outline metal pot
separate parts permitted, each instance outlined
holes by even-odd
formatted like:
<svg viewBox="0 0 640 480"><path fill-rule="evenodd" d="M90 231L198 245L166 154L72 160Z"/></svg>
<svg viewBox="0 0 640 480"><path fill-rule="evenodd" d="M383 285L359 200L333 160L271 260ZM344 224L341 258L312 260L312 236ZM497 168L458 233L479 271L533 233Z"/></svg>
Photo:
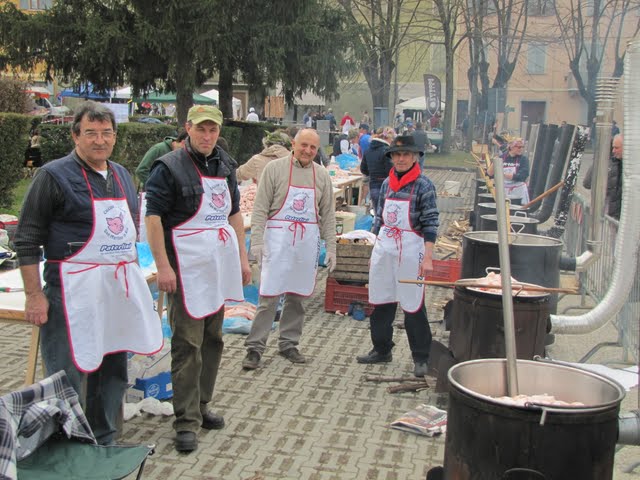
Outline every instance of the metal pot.
<svg viewBox="0 0 640 480"><path fill-rule="evenodd" d="M527 214L523 212L516 212L516 215L510 215L509 220L511 227L511 231L515 233L536 234L539 220L525 216ZM497 215L493 214L493 215L488 214L486 215L482 215L478 226L478 231L497 231ZM519 215L519 213L523 213L523 215Z"/></svg>
<svg viewBox="0 0 640 480"><path fill-rule="evenodd" d="M554 238L520 233L521 234L509 234L509 248L511 271L511 275L519 281L555 288L559 286L560 278L560 261L563 245L562 241ZM478 278L486 275L487 268L499 268L498 233L486 231L466 232L463 236L463 252L461 262L461 278ZM557 306L557 293L551 296L551 313L555 313Z"/></svg>
<svg viewBox="0 0 640 480"><path fill-rule="evenodd" d="M479 219L483 215L496 215L496 206L495 202L482 202L478 204L477 213ZM510 204L509 212L511 216L518 212L527 212L529 210L519 205Z"/></svg>
<svg viewBox="0 0 640 480"><path fill-rule="evenodd" d="M448 372L450 389L443 479L454 480L500 480L517 471L527 471L539 476L525 478L609 480L613 477L613 465L618 429L618 411L625 394L623 388L612 380L594 373L569 366L523 360L516 360L520 394L531 395L546 393L566 402L582 402L586 407L520 407L508 405L493 398L507 395L507 367L505 359L484 359L455 364Z"/></svg>

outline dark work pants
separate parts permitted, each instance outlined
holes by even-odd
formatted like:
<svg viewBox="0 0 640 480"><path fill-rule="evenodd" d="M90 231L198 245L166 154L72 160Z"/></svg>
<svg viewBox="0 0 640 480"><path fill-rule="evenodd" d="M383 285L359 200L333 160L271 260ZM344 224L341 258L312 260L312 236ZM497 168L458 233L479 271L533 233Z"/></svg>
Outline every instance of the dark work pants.
<svg viewBox="0 0 640 480"><path fill-rule="evenodd" d="M121 415L122 401L127 388L127 352L121 352L104 356L101 366L95 372L85 373L77 369L72 359L65 314L63 308L60 287L46 286L44 290L49 302L48 321L41 328L40 342L42 355L45 364L47 377L63 369L71 384L77 393L86 416L96 438L100 444L109 444L115 442L118 420Z"/></svg>
<svg viewBox="0 0 640 480"><path fill-rule="evenodd" d="M173 402L175 417L174 428L177 432L184 431L198 432L202 423L202 415L207 412L208 404L212 398L224 347L222 328L224 317L224 306L216 313L196 321L188 315L184 306L179 278L176 292L168 295L168 317L172 331L171 354L172 362L171 369L173 389Z"/></svg>
<svg viewBox="0 0 640 480"><path fill-rule="evenodd" d="M413 313L404 312L405 320L405 326L410 348L414 362L428 362L432 339L432 335L427 317L426 309L423 304L421 309ZM385 354L391 351L394 345L393 338L393 324L398 303L376 305L370 319L370 328L372 343L374 348L378 353Z"/></svg>

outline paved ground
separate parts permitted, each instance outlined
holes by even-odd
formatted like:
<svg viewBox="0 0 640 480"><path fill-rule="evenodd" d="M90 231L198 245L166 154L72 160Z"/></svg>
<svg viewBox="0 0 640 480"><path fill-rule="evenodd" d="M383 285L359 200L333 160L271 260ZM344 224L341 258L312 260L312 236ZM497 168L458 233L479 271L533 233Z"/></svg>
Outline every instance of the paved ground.
<svg viewBox="0 0 640 480"><path fill-rule="evenodd" d="M171 418L143 415L125 423L123 440L129 442L156 443L156 453L147 464L145 479L307 479L311 480L346 479L379 480L424 479L429 468L442 464L444 456L444 438L428 438L390 429L389 423L403 413L423 403L446 407L447 395L435 393L433 389L412 393L389 394L386 390L387 385L364 381L367 375L401 376L411 374L412 364L404 330L397 329L393 363L365 367L356 363L355 356L370 350L368 321L361 322L324 312L324 283L327 276L322 271L315 294L309 303L307 320L300 348L309 360L308 365L296 366L277 355L276 335L272 335L262 368L252 372L243 372L240 365L244 355L243 336L230 334L225 337L226 347L214 400L215 409L226 416L227 427L220 431L204 431L199 435L200 446L196 452L187 455L174 452ZM0 394L21 388L29 337L28 327L0 324ZM559 336L549 352L555 359L576 361L598 342L615 338L615 330L606 327L595 334L576 336ZM441 324L443 313L439 305L453 294L450 289L429 288L427 297L434 338L446 343L448 336ZM623 470L640 458L639 447L625 447L617 454L614 479L638 478L640 473L624 474ZM431 173L438 186L448 180L461 180L467 206L471 206L472 173L440 171ZM614 361L620 353L613 349L605 349L593 358L593 362ZM637 390L628 393L622 410L637 408ZM443 214L443 227L459 214Z"/></svg>

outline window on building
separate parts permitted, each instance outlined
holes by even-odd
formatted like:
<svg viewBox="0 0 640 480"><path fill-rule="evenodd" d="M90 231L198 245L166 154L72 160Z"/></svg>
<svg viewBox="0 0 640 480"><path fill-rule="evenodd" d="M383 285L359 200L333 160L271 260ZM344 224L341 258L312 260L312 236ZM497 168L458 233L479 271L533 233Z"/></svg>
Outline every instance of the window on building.
<svg viewBox="0 0 640 480"><path fill-rule="evenodd" d="M546 46L542 44L534 43L528 44L528 57L527 70L529 74L545 74L546 56Z"/></svg>
<svg viewBox="0 0 640 480"><path fill-rule="evenodd" d="M528 0L528 14L532 16L549 16L555 14L555 0Z"/></svg>
<svg viewBox="0 0 640 480"><path fill-rule="evenodd" d="M50 9L52 6L53 0L20 0L20 8L24 10L43 10Z"/></svg>

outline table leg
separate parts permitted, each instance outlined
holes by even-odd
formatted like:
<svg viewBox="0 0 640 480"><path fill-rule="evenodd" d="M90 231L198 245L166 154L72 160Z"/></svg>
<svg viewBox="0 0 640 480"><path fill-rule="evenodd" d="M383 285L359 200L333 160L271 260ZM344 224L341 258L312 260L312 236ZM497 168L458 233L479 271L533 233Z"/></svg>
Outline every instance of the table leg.
<svg viewBox="0 0 640 480"><path fill-rule="evenodd" d="M25 380L25 386L32 385L35 381L35 376L37 365L39 346L40 330L38 326L32 326L31 336L31 340L29 350Z"/></svg>

